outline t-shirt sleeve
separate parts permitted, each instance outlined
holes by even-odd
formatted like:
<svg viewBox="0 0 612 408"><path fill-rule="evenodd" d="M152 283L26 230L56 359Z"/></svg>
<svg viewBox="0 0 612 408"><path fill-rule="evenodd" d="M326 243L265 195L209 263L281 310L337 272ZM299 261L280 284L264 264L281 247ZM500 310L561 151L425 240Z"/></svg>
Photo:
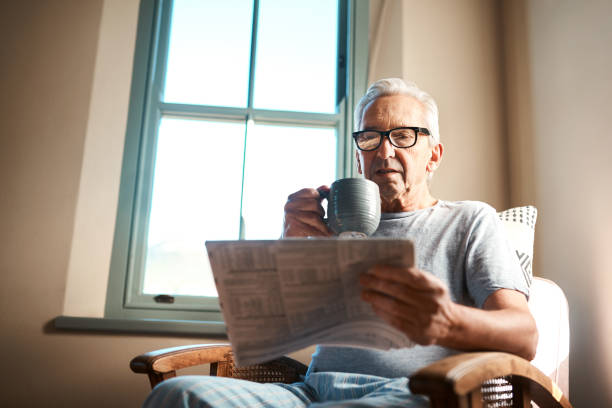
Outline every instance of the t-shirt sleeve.
<svg viewBox="0 0 612 408"><path fill-rule="evenodd" d="M519 260L511 248L502 225L494 209L486 204L475 211L473 219L468 232L467 249L465 260L466 281L470 295L474 300L477 307L482 308L485 301L492 293L500 289L512 289L523 293L528 300L529 294L529 287L521 271Z"/></svg>

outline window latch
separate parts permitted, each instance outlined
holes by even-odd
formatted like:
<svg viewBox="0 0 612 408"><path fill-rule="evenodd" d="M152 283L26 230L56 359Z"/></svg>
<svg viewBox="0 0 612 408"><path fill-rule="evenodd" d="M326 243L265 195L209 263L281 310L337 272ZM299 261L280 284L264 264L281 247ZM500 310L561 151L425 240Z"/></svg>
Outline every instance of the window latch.
<svg viewBox="0 0 612 408"><path fill-rule="evenodd" d="M174 303L175 299L173 296L165 294L162 294L158 295L153 298L156 303L166 303L170 304Z"/></svg>

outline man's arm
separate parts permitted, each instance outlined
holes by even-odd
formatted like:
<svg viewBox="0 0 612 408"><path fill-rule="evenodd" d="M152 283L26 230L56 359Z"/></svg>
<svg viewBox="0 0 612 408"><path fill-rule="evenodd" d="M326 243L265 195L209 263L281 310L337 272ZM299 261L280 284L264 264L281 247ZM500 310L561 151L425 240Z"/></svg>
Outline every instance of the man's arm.
<svg viewBox="0 0 612 408"><path fill-rule="evenodd" d="M414 268L402 268L383 265L375 266L368 274L362 275L360 282L364 288L363 298L370 303L377 314L393 326L404 332L409 338L422 345L437 345L460 350L492 350L510 352L531 361L535 357L538 335L535 322L528 308L525 296L519 292L507 289L499 289L488 297L482 309L465 306L452 302L448 290L442 281L433 275Z"/></svg>

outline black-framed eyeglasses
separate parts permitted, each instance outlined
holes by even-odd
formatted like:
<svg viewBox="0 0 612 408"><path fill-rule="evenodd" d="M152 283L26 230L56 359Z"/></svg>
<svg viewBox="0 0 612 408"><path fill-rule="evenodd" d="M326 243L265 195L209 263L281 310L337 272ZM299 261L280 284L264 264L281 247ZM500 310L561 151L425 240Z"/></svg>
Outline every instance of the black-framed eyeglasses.
<svg viewBox="0 0 612 408"><path fill-rule="evenodd" d="M415 127L399 127L387 131L369 130L365 130L354 132L352 134L358 149L364 151L369 151L376 150L382 143L383 137L387 137L392 145L399 148L408 148L413 146L416 144L419 133L428 136L431 134L427 128Z"/></svg>

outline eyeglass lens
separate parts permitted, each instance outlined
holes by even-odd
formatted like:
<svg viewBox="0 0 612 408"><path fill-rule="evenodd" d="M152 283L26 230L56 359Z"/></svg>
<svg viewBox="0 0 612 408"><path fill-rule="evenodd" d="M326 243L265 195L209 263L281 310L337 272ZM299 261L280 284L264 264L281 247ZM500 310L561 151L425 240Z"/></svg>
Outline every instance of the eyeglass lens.
<svg viewBox="0 0 612 408"><path fill-rule="evenodd" d="M394 129L389 135L392 144L397 147L410 147L415 144L416 138L416 132L412 129ZM375 131L366 131L361 133L360 132L356 140L357 144L360 149L367 150L372 150L377 148L381 143L382 133Z"/></svg>

